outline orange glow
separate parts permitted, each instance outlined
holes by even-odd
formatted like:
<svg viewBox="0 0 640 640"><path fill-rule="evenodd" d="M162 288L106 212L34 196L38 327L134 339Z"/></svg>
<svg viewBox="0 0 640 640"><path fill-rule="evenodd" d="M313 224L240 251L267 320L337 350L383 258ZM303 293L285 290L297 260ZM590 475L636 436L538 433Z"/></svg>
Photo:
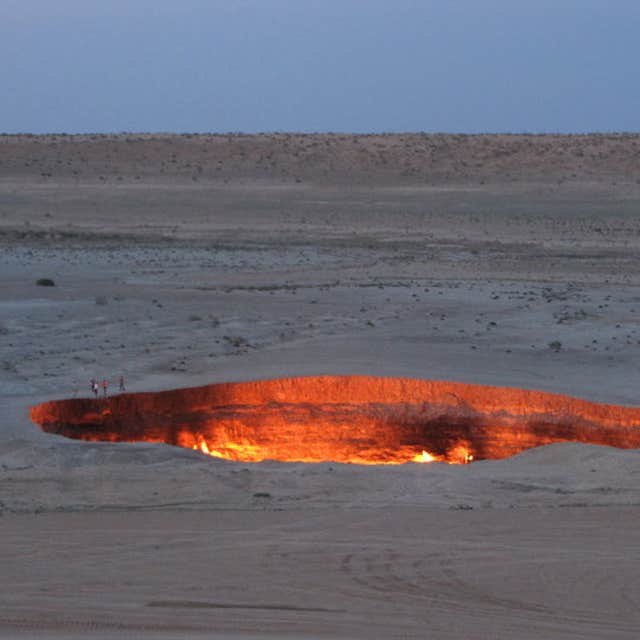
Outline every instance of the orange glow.
<svg viewBox="0 0 640 640"><path fill-rule="evenodd" d="M105 399L78 399L47 402L31 408L31 419L48 432L88 441L131 442L139 441L165 443L193 449L217 458L248 462L275 460L291 462L331 462L365 464L391 464L439 462L464 465L475 460L504 458L540 445L569 440L627 448L640 448L640 409L589 402L570 397L535 391L445 382L357 376L324 376L214 385L154 393L123 394Z"/></svg>
<svg viewBox="0 0 640 640"><path fill-rule="evenodd" d="M394 455L387 452L379 453L370 451L362 454L352 453L346 456L337 448L328 460L319 460L317 456L313 451L301 452L291 452L285 461L294 462L310 462L327 461L366 464L398 464L408 462L426 463L438 461L440 462L459 463L457 459L448 460L443 456L434 456L425 451L408 458L409 453L401 452ZM256 462L271 459L277 459L276 454L267 448L246 443L240 443L228 441L215 445L215 448L211 448L204 437L199 436L197 444L193 444L191 448L213 457L235 461Z"/></svg>
<svg viewBox="0 0 640 640"><path fill-rule="evenodd" d="M438 457L434 456L426 451L424 450L419 454L418 454L412 458L412 462L423 463L428 463L438 461Z"/></svg>

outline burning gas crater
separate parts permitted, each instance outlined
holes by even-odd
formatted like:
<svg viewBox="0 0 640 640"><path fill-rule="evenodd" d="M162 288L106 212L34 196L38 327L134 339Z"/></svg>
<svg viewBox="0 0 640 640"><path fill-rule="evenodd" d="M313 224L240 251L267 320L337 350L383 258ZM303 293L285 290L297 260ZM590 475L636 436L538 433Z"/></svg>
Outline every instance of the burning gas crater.
<svg viewBox="0 0 640 640"><path fill-rule="evenodd" d="M460 465L475 460L506 458L530 448L556 442L572 441L640 449L640 409L594 403L559 395L534 391L446 382L354 376L322 376L222 384L153 393L130 393L103 399L73 399L47 402L31 408L31 417L44 431L86 441L165 443L198 450L215 457L245 462L268 460L311 462L327 461L363 464L394 464L437 461Z"/></svg>

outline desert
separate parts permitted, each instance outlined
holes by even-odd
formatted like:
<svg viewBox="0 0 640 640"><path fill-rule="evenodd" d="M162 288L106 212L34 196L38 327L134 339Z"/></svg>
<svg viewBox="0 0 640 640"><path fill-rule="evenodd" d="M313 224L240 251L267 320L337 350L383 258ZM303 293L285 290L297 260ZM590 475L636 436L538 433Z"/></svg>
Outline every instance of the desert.
<svg viewBox="0 0 640 640"><path fill-rule="evenodd" d="M638 364L640 353L640 134L534 135L338 134L125 134L0 136L0 494L0 637L12 638L520 638L637 638L640 632L640 456L632 441L615 447L587 442L556 442L500 458L461 463L350 464L328 458L317 462L228 460L160 442L86 442L47 432L29 418L33 407L56 400L125 405L128 396L220 384L337 377L431 381L557 394L585 402L619 406L621 414L640 406ZM107 400L93 398L89 380L108 380Z"/></svg>

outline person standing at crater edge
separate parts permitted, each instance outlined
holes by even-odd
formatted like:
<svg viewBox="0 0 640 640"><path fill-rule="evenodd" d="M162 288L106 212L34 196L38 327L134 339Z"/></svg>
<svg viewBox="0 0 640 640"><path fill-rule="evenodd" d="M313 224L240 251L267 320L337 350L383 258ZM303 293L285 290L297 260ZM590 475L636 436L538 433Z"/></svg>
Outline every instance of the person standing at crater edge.
<svg viewBox="0 0 640 640"><path fill-rule="evenodd" d="M103 388L104 399L105 398L107 397L108 382L107 379L104 379L102 384Z"/></svg>
<svg viewBox="0 0 640 640"><path fill-rule="evenodd" d="M121 392L125 392L126 390L124 380L124 376L121 375L119 378L119 391Z"/></svg>

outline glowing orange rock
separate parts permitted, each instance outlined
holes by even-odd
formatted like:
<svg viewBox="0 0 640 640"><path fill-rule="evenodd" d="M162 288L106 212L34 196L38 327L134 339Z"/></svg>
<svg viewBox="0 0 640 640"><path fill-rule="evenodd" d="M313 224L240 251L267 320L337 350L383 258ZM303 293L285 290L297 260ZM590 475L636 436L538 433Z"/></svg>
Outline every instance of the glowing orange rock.
<svg viewBox="0 0 640 640"><path fill-rule="evenodd" d="M221 384L153 393L124 394L106 399L75 399L46 402L31 409L31 419L48 432L88 441L161 442L199 450L210 455L233 460L258 461L267 459L310 462L327 461L375 464L436 461L465 464L473 460L504 458L533 447L554 442L574 441L626 448L640 448L640 409L592 402L545 392L437 381L356 376L322 376Z"/></svg>

